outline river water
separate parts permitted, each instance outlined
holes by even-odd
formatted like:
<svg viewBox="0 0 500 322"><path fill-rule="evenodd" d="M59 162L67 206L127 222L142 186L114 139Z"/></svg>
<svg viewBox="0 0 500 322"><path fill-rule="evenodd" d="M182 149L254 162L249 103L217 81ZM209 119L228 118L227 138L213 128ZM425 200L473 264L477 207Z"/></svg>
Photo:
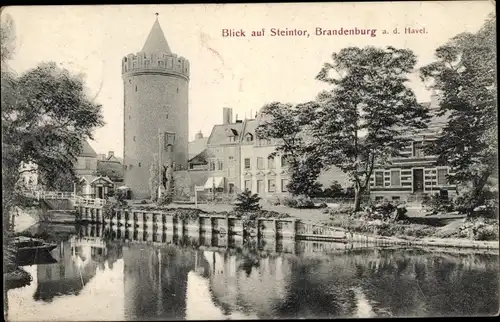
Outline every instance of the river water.
<svg viewBox="0 0 500 322"><path fill-rule="evenodd" d="M7 291L8 317L10 321L143 320L305 318L367 317L456 316L495 315L499 309L499 254L477 254L436 251L431 252L415 249L360 248L339 244L298 241L268 241L252 243L239 243L221 236L197 236L193 238L164 238L154 245L143 241L146 237L107 231L93 227L46 226L33 228L39 233L44 232L59 246L51 252L52 259L44 259L22 267L34 277L30 285Z"/></svg>

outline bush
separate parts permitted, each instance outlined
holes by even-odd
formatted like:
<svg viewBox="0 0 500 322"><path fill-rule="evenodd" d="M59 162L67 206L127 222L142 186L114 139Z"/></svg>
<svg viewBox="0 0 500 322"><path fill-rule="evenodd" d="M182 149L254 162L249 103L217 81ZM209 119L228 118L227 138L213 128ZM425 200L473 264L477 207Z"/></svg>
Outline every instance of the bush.
<svg viewBox="0 0 500 322"><path fill-rule="evenodd" d="M157 201L157 205L160 206L165 206L171 204L173 200L173 193L164 193Z"/></svg>
<svg viewBox="0 0 500 322"><path fill-rule="evenodd" d="M314 202L308 197L304 195L298 195L300 196L292 197L288 197L284 198L283 203L286 206L293 208L315 208Z"/></svg>
<svg viewBox="0 0 500 322"><path fill-rule="evenodd" d="M259 202L261 198L257 194L253 194L250 190L246 189L246 190L242 192L237 195L237 201L235 205L235 211L253 211L261 209Z"/></svg>
<svg viewBox="0 0 500 322"><path fill-rule="evenodd" d="M423 207L430 210L431 211L436 214L440 212L450 212L454 211L454 206L452 201L448 199L443 198L441 195L437 194L438 195L425 196L423 201L422 204Z"/></svg>
<svg viewBox="0 0 500 322"><path fill-rule="evenodd" d="M499 240L498 225L498 220L487 220L480 218L477 219L473 219L466 222L460 227L458 233L458 237L465 238L482 241L495 240Z"/></svg>

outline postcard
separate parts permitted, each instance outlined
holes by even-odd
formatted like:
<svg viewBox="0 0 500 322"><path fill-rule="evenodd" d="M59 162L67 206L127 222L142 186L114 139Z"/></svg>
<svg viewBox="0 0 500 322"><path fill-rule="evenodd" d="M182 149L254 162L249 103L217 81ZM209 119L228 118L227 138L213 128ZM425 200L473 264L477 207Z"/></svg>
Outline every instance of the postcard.
<svg viewBox="0 0 500 322"><path fill-rule="evenodd" d="M466 316L493 316L499 313L498 153L496 24L495 1L378 2L134 5L12 6L1 9L2 196L4 268L4 318L8 321L97 321L351 318Z"/></svg>

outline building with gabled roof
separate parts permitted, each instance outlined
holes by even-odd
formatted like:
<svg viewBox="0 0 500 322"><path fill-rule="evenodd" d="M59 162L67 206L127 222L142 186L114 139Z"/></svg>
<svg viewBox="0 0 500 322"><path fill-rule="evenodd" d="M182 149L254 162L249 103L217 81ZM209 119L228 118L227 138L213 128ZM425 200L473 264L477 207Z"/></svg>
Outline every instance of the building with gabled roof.
<svg viewBox="0 0 500 322"><path fill-rule="evenodd" d="M370 180L370 198L377 200L386 199L396 201L406 201L421 200L424 195L438 194L443 192L451 196L457 194L457 187L448 182L447 176L451 171L450 166L437 166L437 155L428 155L425 151L424 145L434 142L440 134L442 130L447 124L449 115L439 113L439 98L438 94L434 92L431 96L431 102L421 103L429 108L431 117L427 128L410 135L412 142L406 147L401 150L401 156L397 157L391 158L387 164L381 164L377 165Z"/></svg>

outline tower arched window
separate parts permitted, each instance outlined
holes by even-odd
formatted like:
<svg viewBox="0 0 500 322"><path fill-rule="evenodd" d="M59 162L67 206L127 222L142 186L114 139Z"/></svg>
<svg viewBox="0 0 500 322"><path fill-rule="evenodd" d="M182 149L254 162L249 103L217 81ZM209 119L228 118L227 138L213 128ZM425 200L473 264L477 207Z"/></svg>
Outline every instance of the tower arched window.
<svg viewBox="0 0 500 322"><path fill-rule="evenodd" d="M246 141L248 142L252 142L253 140L253 135L249 133L246 135Z"/></svg>

